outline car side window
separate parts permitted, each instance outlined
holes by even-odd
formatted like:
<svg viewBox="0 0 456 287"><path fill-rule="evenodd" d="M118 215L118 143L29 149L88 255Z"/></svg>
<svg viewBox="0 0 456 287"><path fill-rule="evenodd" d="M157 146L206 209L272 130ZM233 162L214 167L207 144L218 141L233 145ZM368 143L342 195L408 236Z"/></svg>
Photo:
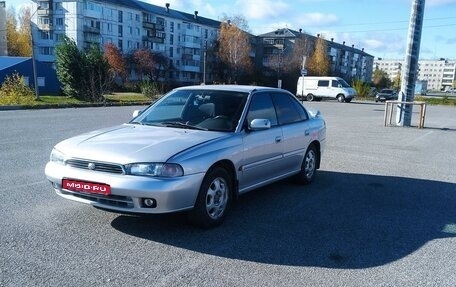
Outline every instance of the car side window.
<svg viewBox="0 0 456 287"><path fill-rule="evenodd" d="M321 87L329 87L329 80L319 80L318 82L318 86Z"/></svg>
<svg viewBox="0 0 456 287"><path fill-rule="evenodd" d="M335 88L339 87L340 83L336 80L332 80L332 87L337 87Z"/></svg>
<svg viewBox="0 0 456 287"><path fill-rule="evenodd" d="M278 124L277 117L273 102L269 94L265 93L257 93L259 94L254 94L252 99L250 103L249 110L247 116L247 120L249 124L253 119L267 119L271 121L271 126L275 126Z"/></svg>
<svg viewBox="0 0 456 287"><path fill-rule="evenodd" d="M273 96L273 100L276 107L279 124L285 124L297 122L307 119L307 115L304 110L302 106L296 101L291 98L288 94L282 93L274 93Z"/></svg>

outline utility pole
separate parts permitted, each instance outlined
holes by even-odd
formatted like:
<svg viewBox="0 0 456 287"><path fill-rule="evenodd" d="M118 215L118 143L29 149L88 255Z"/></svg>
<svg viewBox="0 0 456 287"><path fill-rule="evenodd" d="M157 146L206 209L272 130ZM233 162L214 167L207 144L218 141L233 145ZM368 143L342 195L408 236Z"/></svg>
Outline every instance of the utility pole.
<svg viewBox="0 0 456 287"><path fill-rule="evenodd" d="M398 100L405 102L413 102L414 98L415 83L418 75L418 65L421 36L424 14L425 0L412 0L412 9L409 26L407 41L406 55L403 68L401 88ZM396 120L396 124L400 126L411 126L411 119L413 108L413 104L397 104Z"/></svg>
<svg viewBox="0 0 456 287"><path fill-rule="evenodd" d="M41 9L41 6L38 5L36 9L32 15L31 14L30 21L31 45L32 53L32 63L34 79L35 97L36 100L40 100L39 94L38 79L36 63L35 48L34 42L33 31L32 19L36 12L40 9Z"/></svg>

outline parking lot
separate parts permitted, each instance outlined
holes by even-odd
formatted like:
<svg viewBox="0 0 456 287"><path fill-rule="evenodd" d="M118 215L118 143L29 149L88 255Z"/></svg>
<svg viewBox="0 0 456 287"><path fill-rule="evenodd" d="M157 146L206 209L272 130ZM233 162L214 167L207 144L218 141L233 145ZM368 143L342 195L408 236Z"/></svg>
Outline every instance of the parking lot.
<svg viewBox="0 0 456 287"><path fill-rule="evenodd" d="M120 107L38 110L0 111L0 243L0 286L456 286L456 107L428 106L425 127L383 127L384 104L369 102L338 103L334 101L318 102L303 102L307 107L320 110L327 121L327 146L315 182L303 187L284 181L260 189L241 197L222 226L212 230L201 230L188 225L182 214L139 217L105 212L88 206L62 199L53 192L44 175L44 167L54 144L63 139L84 132L128 121L133 110L141 107ZM417 110L411 121L416 124Z"/></svg>

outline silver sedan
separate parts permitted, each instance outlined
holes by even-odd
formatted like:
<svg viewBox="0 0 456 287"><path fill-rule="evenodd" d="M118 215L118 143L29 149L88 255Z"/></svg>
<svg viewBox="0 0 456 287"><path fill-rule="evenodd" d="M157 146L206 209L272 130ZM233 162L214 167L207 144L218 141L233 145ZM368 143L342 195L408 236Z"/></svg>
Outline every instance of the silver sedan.
<svg viewBox="0 0 456 287"><path fill-rule="evenodd" d="M319 166L325 143L326 129L325 122L319 112L310 112L290 93L281 89L253 86L227 85L216 86L209 85L186 87L175 89L141 112L136 112L134 117L129 123L76 136L58 143L51 152L50 160L46 166L45 173L57 194L67 199L89 204L99 208L122 213L162 213L187 211L191 221L199 226L207 228L219 225L225 217L233 200L244 193L284 178L293 176L298 183L305 184L312 181Z"/></svg>

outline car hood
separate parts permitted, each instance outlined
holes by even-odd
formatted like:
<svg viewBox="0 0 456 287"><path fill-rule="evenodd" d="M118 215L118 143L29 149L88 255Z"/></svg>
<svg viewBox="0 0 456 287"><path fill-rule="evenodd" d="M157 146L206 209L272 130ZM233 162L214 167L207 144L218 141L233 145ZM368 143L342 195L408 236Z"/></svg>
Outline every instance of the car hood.
<svg viewBox="0 0 456 287"><path fill-rule="evenodd" d="M178 153L201 143L207 142L226 135L226 133L209 131L205 131L174 128L125 124L120 126L95 131L74 137L61 142L54 147L68 157L86 159L97 161L124 164L135 162L166 162L169 158Z"/></svg>

